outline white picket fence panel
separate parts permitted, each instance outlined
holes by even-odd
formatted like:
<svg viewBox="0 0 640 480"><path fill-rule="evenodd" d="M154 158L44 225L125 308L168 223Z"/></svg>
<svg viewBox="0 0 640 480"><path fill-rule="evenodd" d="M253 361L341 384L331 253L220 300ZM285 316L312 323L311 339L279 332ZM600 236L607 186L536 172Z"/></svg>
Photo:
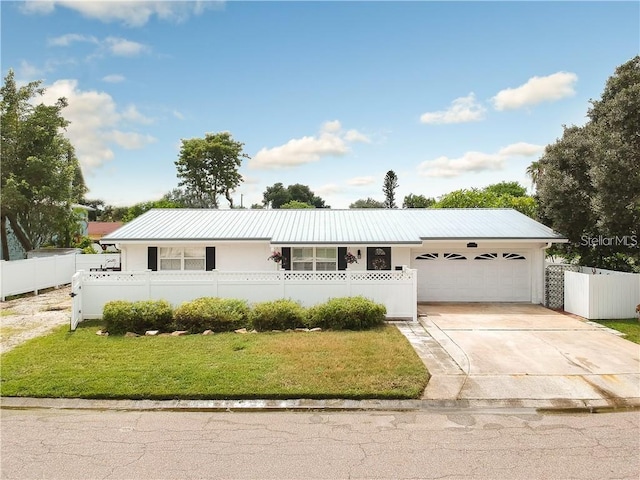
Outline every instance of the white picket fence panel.
<svg viewBox="0 0 640 480"><path fill-rule="evenodd" d="M0 298L3 302L9 296L32 292L36 293L40 290L69 284L74 273L80 270L89 270L99 268L120 268L120 254L83 254L73 255L69 254L10 261L0 261Z"/></svg>
<svg viewBox="0 0 640 480"><path fill-rule="evenodd" d="M165 299L175 307L186 301L205 296L243 299L251 303L287 298L300 302L304 306L311 306L331 298L362 295L386 306L388 318L417 319L417 270L405 268L400 271L293 272L289 271L251 272L153 272L149 271L135 272L78 272L74 277L74 285L77 278L78 311L74 309L71 327L73 330L81 320L102 318L103 306L109 301L116 300L135 301L153 299Z"/></svg>
<svg viewBox="0 0 640 480"><path fill-rule="evenodd" d="M635 274L602 270L596 270L594 274L590 268L586 267L580 272L564 271L564 310L588 319L614 319L631 318L636 315L635 309L640 303L640 274Z"/></svg>

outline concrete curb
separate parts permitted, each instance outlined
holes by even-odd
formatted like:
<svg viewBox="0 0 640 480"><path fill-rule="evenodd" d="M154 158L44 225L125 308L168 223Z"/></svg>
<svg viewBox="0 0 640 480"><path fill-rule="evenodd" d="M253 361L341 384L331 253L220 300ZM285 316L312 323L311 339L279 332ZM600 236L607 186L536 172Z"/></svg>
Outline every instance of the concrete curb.
<svg viewBox="0 0 640 480"><path fill-rule="evenodd" d="M626 411L640 411L640 398L619 400L615 404L599 399L573 400L568 399L538 400L534 399L452 400L354 400L332 399L324 400L302 399L280 400L107 400L13 397L1 397L0 402L0 409L11 410L40 409L65 410L136 411L226 412L257 411L269 412L286 411L324 411L328 412L349 411L428 411L439 412L464 410L482 413L515 413L519 412L560 413L596 413Z"/></svg>

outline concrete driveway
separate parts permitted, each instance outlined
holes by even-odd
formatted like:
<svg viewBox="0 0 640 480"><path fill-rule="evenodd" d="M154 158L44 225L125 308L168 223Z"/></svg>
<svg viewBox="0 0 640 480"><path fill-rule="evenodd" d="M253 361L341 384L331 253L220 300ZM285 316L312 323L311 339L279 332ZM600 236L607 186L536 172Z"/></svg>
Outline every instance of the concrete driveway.
<svg viewBox="0 0 640 480"><path fill-rule="evenodd" d="M432 378L424 394L424 399L495 400L515 406L538 401L558 407L596 404L617 407L640 405L640 346L624 339L600 327L538 305L524 304L492 304L426 304L418 306L419 320L433 339L421 356L432 374Z"/></svg>

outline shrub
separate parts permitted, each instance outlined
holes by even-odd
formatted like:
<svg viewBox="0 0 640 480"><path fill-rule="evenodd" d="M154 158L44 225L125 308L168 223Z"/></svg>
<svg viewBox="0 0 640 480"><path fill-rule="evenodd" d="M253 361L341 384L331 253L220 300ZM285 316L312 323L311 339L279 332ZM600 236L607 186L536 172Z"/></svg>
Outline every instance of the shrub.
<svg viewBox="0 0 640 480"><path fill-rule="evenodd" d="M259 303L254 306L251 317L253 328L259 331L280 330L292 329L305 326L306 320L306 310L298 303L291 300L283 299Z"/></svg>
<svg viewBox="0 0 640 480"><path fill-rule="evenodd" d="M310 326L326 329L339 330L343 329L360 330L372 328L383 324L386 312L386 307L361 296L356 297L344 297L331 299L324 303L316 305L310 308L308 312L308 321Z"/></svg>
<svg viewBox="0 0 640 480"><path fill-rule="evenodd" d="M186 330L192 333L200 333L206 330L211 330L215 332L227 332L246 327L248 326L249 322L250 309L246 301L237 299L225 299L214 297L202 297L192 301L186 302L181 305L175 310L173 326L178 330Z"/></svg>
<svg viewBox="0 0 640 480"><path fill-rule="evenodd" d="M172 321L173 313L171 306L166 300L149 300L145 301L130 302L128 301L112 301L105 304L103 311L103 319L107 331L113 335L118 335L123 334L129 331L140 334L144 334L146 330L157 330L166 331Z"/></svg>

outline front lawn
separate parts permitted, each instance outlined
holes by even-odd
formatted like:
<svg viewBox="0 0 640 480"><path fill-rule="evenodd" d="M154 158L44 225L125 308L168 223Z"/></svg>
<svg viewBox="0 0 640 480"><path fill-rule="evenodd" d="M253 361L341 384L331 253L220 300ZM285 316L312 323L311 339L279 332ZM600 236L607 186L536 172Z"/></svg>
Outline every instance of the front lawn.
<svg viewBox="0 0 640 480"><path fill-rule="evenodd" d="M61 327L49 335L34 339L1 356L1 396L133 399L245 399L255 398L276 399L298 398L401 399L419 398L428 380L428 372L404 336L394 326L386 326L370 331L302 332L246 334L227 333L208 336L194 335L175 337L104 337L95 335L101 322L83 322L75 332L69 332L67 327Z"/></svg>
<svg viewBox="0 0 640 480"><path fill-rule="evenodd" d="M640 345L640 321L636 318L632 318L630 319L604 320L596 320L596 322L625 334L624 338Z"/></svg>

